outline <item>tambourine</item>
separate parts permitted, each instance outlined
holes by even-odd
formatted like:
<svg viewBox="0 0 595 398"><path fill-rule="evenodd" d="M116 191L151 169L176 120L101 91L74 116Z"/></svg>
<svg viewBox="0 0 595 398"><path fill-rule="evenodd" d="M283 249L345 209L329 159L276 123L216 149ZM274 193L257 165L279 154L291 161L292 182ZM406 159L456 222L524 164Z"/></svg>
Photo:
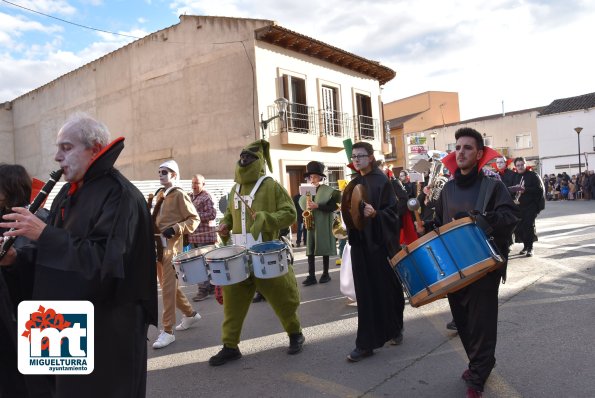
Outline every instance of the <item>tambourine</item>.
<svg viewBox="0 0 595 398"><path fill-rule="evenodd" d="M367 201L367 192L365 187L361 184L356 183L355 181L351 181L346 187L343 193L341 204L341 210L344 222L348 229L364 230L366 222L364 215L364 208Z"/></svg>

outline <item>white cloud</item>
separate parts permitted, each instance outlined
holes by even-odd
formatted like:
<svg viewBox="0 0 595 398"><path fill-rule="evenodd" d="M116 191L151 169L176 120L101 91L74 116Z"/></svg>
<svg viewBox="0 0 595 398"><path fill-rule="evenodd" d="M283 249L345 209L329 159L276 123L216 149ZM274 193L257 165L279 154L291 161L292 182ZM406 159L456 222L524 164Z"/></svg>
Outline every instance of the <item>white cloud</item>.
<svg viewBox="0 0 595 398"><path fill-rule="evenodd" d="M73 15L77 10L67 2L69 1L61 0L13 0L12 3L16 4L21 7L40 12L50 14Z"/></svg>
<svg viewBox="0 0 595 398"><path fill-rule="evenodd" d="M182 14L274 19L282 26L364 57L378 61L396 71L398 76L384 87L383 100L388 102L429 90L459 92L461 116L467 118L500 112L503 99L507 112L547 104L554 99L582 94L595 91L591 70L593 63L590 38L595 37L595 3L585 0L451 0L442 2L431 0L300 0L260 0L256 2L248 0L144 0L146 9L166 6L175 17ZM0 13L0 55L0 96L0 101L13 98L124 45L134 39L100 33L97 40L76 53L60 51L69 38L59 26L41 24L27 19L27 12L17 12L20 17ZM48 13L72 15L75 9L67 1L31 0L18 3ZM31 46L22 38L29 33L52 34L51 39ZM132 29L122 34L144 37L148 32ZM145 24L148 18L138 17L129 24ZM105 0L80 0L92 4L110 4ZM32 59L40 60L36 71Z"/></svg>

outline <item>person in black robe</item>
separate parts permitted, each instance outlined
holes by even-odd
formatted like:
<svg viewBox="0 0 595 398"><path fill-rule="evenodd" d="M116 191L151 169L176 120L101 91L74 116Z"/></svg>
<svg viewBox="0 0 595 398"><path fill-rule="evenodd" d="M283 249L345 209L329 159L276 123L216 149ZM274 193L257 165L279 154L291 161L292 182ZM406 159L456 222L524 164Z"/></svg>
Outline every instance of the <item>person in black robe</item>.
<svg viewBox="0 0 595 398"><path fill-rule="evenodd" d="M154 244L151 218L143 195L113 166L124 146L122 137L109 144L109 132L104 125L85 115L78 114L67 122L58 133L56 160L64 171L65 184L53 201L46 225L24 208L13 208L13 213L4 216L0 228L14 228L14 232L7 232L4 236L24 236L35 242L34 253L11 249L0 265L7 265L24 258L34 259L35 271L32 300L87 300L94 304L95 320L95 369L90 375L65 375L49 376L51 395L58 397L144 397L146 388L147 332L149 324L157 325L157 294Z"/></svg>
<svg viewBox="0 0 595 398"><path fill-rule="evenodd" d="M49 397L47 386L43 376L23 375L17 370L17 306L22 301L31 299L33 286L32 281L33 267L24 260L11 266L0 267L0 342L0 392L0 398ZM26 206L30 200L32 188L32 181L25 168L19 165L0 164L0 220L3 215L12 212L11 208L17 206ZM14 247L21 248L31 243L27 238L21 237L14 241ZM41 208L36 215L42 219L47 218L47 210ZM7 228L0 228L0 240Z"/></svg>
<svg viewBox="0 0 595 398"><path fill-rule="evenodd" d="M360 174L350 181L345 191L350 192L353 186L360 184L365 187L367 198L364 210L364 229L359 230L347 225L348 239L351 246L351 258L358 311L358 327L355 348L347 357L349 361L356 362L373 354L373 350L381 347L389 340L394 346L402 343L404 300L402 287L387 258L392 258L399 249L399 222L397 198L392 186L384 173L375 164L372 147L369 143L359 142L353 145L352 159L353 164Z"/></svg>
<svg viewBox="0 0 595 398"><path fill-rule="evenodd" d="M536 232L535 223L536 218L541 210L540 206L540 202L544 202L544 186L539 175L532 171L527 169L525 158L519 157L514 160L515 167L517 170L516 182L519 189L516 194L519 207L521 211L521 221L518 225L514 233L516 243L523 243L523 248L519 254L529 257L533 256L533 243L538 240Z"/></svg>
<svg viewBox="0 0 595 398"><path fill-rule="evenodd" d="M509 161L503 156L496 159L496 168L501 180L508 189L516 184L516 173L508 168ZM509 193L514 196L514 194L509 189Z"/></svg>
<svg viewBox="0 0 595 398"><path fill-rule="evenodd" d="M446 183L436 204L436 217L433 227L445 225L456 219L471 215L476 218L478 224L494 241L504 261L501 265L476 281L457 291L447 295L452 314L462 343L469 360L468 369L461 375L467 386L467 397L481 397L485 383L495 364L495 351L497 338L498 290L501 279L505 278L511 235L518 220L519 212L505 186L501 181L487 177L480 170L493 156L494 151L484 145L482 135L472 128L461 128L455 132L456 150L442 160L450 170L455 170L455 178ZM482 189L484 183L486 188Z"/></svg>

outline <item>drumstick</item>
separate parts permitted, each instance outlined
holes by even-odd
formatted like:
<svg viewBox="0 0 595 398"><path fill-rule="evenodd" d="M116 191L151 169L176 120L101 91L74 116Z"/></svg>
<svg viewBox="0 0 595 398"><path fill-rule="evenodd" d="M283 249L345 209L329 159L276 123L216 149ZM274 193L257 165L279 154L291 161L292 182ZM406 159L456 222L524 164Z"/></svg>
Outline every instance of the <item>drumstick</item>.
<svg viewBox="0 0 595 398"><path fill-rule="evenodd" d="M255 212L248 204L243 198L242 196L237 193L239 192L234 191L235 194L246 207L250 212L252 217L254 218L255 214Z"/></svg>
<svg viewBox="0 0 595 398"><path fill-rule="evenodd" d="M423 226L423 221L422 223L421 217L418 211L420 207L419 201L415 198L412 198L407 201L407 205L408 209L414 213L418 225Z"/></svg>

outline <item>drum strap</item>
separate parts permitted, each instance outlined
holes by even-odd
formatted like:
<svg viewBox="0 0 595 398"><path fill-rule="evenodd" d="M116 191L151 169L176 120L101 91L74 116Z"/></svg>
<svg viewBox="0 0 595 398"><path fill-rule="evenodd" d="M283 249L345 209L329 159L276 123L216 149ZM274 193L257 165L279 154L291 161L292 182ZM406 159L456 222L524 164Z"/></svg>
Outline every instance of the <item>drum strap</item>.
<svg viewBox="0 0 595 398"><path fill-rule="evenodd" d="M246 236L248 232L246 228L246 205L236 196L240 196L240 191L241 185L236 183L235 187L236 195L234 195L234 208L237 209L241 207L241 223L242 231L241 235L243 235L246 242L249 240ZM249 195L243 195L242 198L249 206L251 206L255 196L262 183L266 178L270 178L270 176L261 176L256 182L254 186ZM260 235L259 237L258 241L261 241Z"/></svg>
<svg viewBox="0 0 595 398"><path fill-rule="evenodd" d="M475 209L482 214L485 213L487 206L492 195L495 189L497 181L493 179L485 176L482 180L480 187L480 191L476 202Z"/></svg>

